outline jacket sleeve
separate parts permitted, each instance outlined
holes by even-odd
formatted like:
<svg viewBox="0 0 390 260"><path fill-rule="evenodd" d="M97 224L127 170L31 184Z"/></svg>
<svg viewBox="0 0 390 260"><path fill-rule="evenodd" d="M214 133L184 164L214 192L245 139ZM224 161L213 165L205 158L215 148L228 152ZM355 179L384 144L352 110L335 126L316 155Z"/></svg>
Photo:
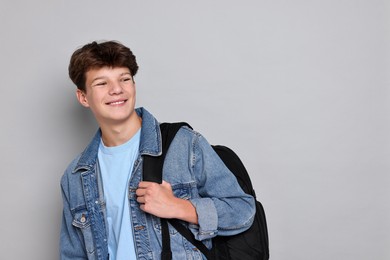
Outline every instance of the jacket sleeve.
<svg viewBox="0 0 390 260"><path fill-rule="evenodd" d="M63 209L62 224L60 234L60 260L76 260L87 259L87 255L85 249L84 242L82 237L78 230L72 225L73 217L71 213L69 202L68 182L65 174L61 181L61 187L63 203Z"/></svg>
<svg viewBox="0 0 390 260"><path fill-rule="evenodd" d="M197 179L197 184L200 197L191 199L192 203L195 207L197 211L199 226L191 229L197 239L202 240L211 238L217 235L226 236L237 234L247 230L253 222L255 211L256 211L254 198L244 192L239 185L235 177L226 166L207 141L199 134L193 146L193 166L194 174Z"/></svg>

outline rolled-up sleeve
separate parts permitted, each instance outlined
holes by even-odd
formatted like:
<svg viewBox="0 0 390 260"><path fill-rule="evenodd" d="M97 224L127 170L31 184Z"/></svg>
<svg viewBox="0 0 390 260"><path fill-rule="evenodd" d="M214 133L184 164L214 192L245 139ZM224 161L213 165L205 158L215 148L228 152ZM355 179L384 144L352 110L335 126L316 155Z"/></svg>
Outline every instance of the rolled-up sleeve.
<svg viewBox="0 0 390 260"><path fill-rule="evenodd" d="M242 190L235 177L226 166L207 141L199 134L193 143L193 173L197 180L197 184L200 197L191 199L191 201L195 208L198 216L198 228L191 228L197 240L202 240L211 238L217 235L226 236L238 234L248 229L251 225L253 221L255 212L255 201L253 197Z"/></svg>

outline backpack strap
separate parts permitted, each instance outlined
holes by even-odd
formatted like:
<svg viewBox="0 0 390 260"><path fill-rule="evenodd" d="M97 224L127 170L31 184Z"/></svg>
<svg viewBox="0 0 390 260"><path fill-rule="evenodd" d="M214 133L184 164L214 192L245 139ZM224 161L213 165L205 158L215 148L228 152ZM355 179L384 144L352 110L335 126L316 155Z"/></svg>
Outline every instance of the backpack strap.
<svg viewBox="0 0 390 260"><path fill-rule="evenodd" d="M190 125L186 123L182 122L178 122L176 123L164 123L160 124L161 135L162 143L162 153L160 156L156 156L144 155L143 172L143 180L146 181L155 182L161 184L162 182L162 173L165 157L170 145L179 129L183 126L187 126L192 129Z"/></svg>
<svg viewBox="0 0 390 260"><path fill-rule="evenodd" d="M154 156L144 155L143 170L143 180L146 181L155 182L161 184L162 182L162 173L164 161L165 157L170 145L179 129L183 126L187 126L191 128L191 126L183 122L177 123L164 123L160 124L161 135L162 139L162 152L161 156ZM170 241L168 224L166 219L160 219L161 223L162 231L162 247L161 260L168 260L172 259L172 254L170 245Z"/></svg>
<svg viewBox="0 0 390 260"><path fill-rule="evenodd" d="M177 219L168 219L168 222L185 238L204 254L208 260L216 259L215 258L214 252L213 250L209 250L201 241L195 239L195 238L194 234Z"/></svg>
<svg viewBox="0 0 390 260"><path fill-rule="evenodd" d="M160 218L161 225L162 239L162 245L161 260L171 260L172 258L172 253L170 243L170 237L168 224L167 219Z"/></svg>

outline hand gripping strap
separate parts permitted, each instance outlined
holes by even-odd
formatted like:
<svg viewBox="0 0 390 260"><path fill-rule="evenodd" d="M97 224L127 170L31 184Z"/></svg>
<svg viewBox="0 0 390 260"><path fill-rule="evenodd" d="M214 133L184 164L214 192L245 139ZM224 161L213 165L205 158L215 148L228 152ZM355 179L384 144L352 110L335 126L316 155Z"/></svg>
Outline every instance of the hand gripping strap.
<svg viewBox="0 0 390 260"><path fill-rule="evenodd" d="M162 182L162 173L164 161L165 157L170 145L176 134L179 129L183 126L187 126L191 128L187 123L164 123L160 125L162 144L162 152L161 156L154 156L144 155L143 170L143 180L146 181L155 182L161 184ZM161 260L172 260L172 254L170 245L170 241L168 224L166 219L160 219L161 223L162 231L162 247Z"/></svg>

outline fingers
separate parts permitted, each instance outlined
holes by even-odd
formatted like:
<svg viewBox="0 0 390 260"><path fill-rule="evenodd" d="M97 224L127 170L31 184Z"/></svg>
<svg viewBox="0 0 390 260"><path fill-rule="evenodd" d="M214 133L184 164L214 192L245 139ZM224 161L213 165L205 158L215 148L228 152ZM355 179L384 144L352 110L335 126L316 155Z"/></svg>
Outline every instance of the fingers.
<svg viewBox="0 0 390 260"><path fill-rule="evenodd" d="M159 184L151 182L146 182L142 181L144 182L140 182L138 187L136 191L136 195L139 196L144 196L148 193L149 194L158 187Z"/></svg>
<svg viewBox="0 0 390 260"><path fill-rule="evenodd" d="M160 188L164 188L170 190L171 190L171 186L169 182L163 181L162 184L160 184L153 182L141 181L139 184L138 188L136 193L138 195L143 195L137 193L139 191L141 194L143 190L145 193L146 191L147 190L155 190Z"/></svg>
<svg viewBox="0 0 390 260"><path fill-rule="evenodd" d="M139 185L136 191L137 201L140 205L141 210L154 215L159 216L159 214L168 215L165 211L172 206L175 197L172 191L171 185L167 182L163 181L163 183L161 184L150 182L143 182L145 181L139 183Z"/></svg>
<svg viewBox="0 0 390 260"><path fill-rule="evenodd" d="M167 186L167 185L166 181L164 185L152 182L149 182L143 181L141 182L140 182L137 190L136 191L137 198L137 202L144 204L149 201L153 199L161 193L163 189Z"/></svg>
<svg viewBox="0 0 390 260"><path fill-rule="evenodd" d="M141 181L138 186L138 188L147 188L153 186L159 185L158 183L145 181Z"/></svg>

